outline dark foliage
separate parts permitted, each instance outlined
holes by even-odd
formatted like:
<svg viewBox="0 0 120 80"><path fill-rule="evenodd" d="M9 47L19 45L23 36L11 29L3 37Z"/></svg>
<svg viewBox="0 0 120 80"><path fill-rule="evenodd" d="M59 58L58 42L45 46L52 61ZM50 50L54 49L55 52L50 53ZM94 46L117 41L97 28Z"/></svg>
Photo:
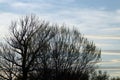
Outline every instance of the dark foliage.
<svg viewBox="0 0 120 80"><path fill-rule="evenodd" d="M114 77L112 78L110 79L112 80L120 80L120 77Z"/></svg>
<svg viewBox="0 0 120 80"><path fill-rule="evenodd" d="M107 72L103 72L100 70L98 71L96 71L91 74L91 80L109 80L109 74L108 76Z"/></svg>

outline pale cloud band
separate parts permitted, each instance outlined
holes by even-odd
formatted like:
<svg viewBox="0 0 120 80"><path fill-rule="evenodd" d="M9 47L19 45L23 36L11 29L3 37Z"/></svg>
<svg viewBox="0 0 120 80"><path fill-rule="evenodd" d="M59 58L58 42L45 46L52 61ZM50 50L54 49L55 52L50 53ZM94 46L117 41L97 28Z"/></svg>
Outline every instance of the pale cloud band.
<svg viewBox="0 0 120 80"><path fill-rule="evenodd" d="M110 40L111 39L116 40L120 40L120 36L116 36L115 34L115 36L109 35L86 35L86 37L94 40L95 39L109 39Z"/></svg>

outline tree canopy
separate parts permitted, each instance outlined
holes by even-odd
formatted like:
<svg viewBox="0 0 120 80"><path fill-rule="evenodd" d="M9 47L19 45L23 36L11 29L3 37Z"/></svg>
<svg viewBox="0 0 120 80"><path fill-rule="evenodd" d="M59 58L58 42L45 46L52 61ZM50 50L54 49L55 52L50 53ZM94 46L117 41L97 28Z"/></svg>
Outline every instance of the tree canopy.
<svg viewBox="0 0 120 80"><path fill-rule="evenodd" d="M101 52L100 49L96 48L95 44L92 42L87 40L79 31L75 29L71 29L67 28L64 26L51 25L47 22L38 20L38 17L32 15L30 16L26 16L22 18L18 21L12 23L10 27L10 36L7 40L7 43L1 45L0 52L0 78L4 80L72 80L74 79L79 80L81 79L88 80L89 76L95 69L95 65L100 59Z"/></svg>

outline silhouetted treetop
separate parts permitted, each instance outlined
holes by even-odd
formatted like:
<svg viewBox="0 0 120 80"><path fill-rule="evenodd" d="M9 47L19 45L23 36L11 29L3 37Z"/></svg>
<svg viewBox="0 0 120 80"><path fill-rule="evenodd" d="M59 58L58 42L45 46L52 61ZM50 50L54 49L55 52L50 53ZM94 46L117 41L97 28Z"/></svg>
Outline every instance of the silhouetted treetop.
<svg viewBox="0 0 120 80"><path fill-rule="evenodd" d="M18 21L12 23L10 27L10 31L11 35L7 40L7 44L3 44L0 49L0 55L1 59L0 66L1 71L0 74L1 79L8 80L74 80L72 79L79 80L88 80L89 78L89 74L91 74L95 69L95 65L100 59L101 51L97 48L93 42L87 40L78 30L66 28L66 26L61 26L59 27L55 25L49 25L49 23L44 21L40 21L38 17L32 15L30 16L26 16L22 18Z"/></svg>

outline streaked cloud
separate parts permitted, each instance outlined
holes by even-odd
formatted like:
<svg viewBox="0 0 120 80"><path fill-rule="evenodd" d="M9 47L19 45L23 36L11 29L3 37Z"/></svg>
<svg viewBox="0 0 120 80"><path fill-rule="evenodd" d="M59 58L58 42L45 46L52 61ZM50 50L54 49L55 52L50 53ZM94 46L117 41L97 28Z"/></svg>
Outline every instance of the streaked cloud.
<svg viewBox="0 0 120 80"><path fill-rule="evenodd" d="M102 43L96 43L96 46L103 47L108 46L106 47L111 46L114 44L110 44Z"/></svg>
<svg viewBox="0 0 120 80"><path fill-rule="evenodd" d="M0 3L3 3L7 1L8 0L0 0Z"/></svg>
<svg viewBox="0 0 120 80"><path fill-rule="evenodd" d="M116 39L114 40L120 40L120 36L118 35L113 36L111 35L86 35L86 37L94 40L95 39L114 39L112 40Z"/></svg>
<svg viewBox="0 0 120 80"><path fill-rule="evenodd" d="M10 6L16 9L19 9L17 8L22 9L27 9L25 10L29 9L27 10L38 9L44 9L52 7L52 4L46 3L42 3L40 4L36 3L32 3L28 2L30 3L18 2L14 2L10 4Z"/></svg>
<svg viewBox="0 0 120 80"><path fill-rule="evenodd" d="M111 76L115 77L113 76L115 76L119 77L120 75L120 71L118 70L115 72L111 73Z"/></svg>
<svg viewBox="0 0 120 80"><path fill-rule="evenodd" d="M111 51L108 52L102 51L102 54L105 55L116 55L120 56L120 52L109 52Z"/></svg>
<svg viewBox="0 0 120 80"><path fill-rule="evenodd" d="M104 31L120 31L120 25L119 27L113 28L106 28L102 30Z"/></svg>
<svg viewBox="0 0 120 80"><path fill-rule="evenodd" d="M15 8L37 8L39 6L31 3L29 3L17 2L13 3L10 5Z"/></svg>
<svg viewBox="0 0 120 80"><path fill-rule="evenodd" d="M4 3L8 4L12 4L10 3L15 2L18 0L0 0L1 5L2 3L6 4Z"/></svg>
<svg viewBox="0 0 120 80"><path fill-rule="evenodd" d="M118 63L120 62L120 59L114 59L109 62Z"/></svg>
<svg viewBox="0 0 120 80"><path fill-rule="evenodd" d="M99 63L97 64L105 64L103 65L110 64L114 64L118 63L119 65L120 61L119 59L114 59L112 60L106 61L102 61ZM109 65L109 67L110 67L110 66Z"/></svg>
<svg viewBox="0 0 120 80"><path fill-rule="evenodd" d="M111 52L120 53L120 50L102 50L105 52ZM118 43L118 45L119 45L119 44Z"/></svg>

